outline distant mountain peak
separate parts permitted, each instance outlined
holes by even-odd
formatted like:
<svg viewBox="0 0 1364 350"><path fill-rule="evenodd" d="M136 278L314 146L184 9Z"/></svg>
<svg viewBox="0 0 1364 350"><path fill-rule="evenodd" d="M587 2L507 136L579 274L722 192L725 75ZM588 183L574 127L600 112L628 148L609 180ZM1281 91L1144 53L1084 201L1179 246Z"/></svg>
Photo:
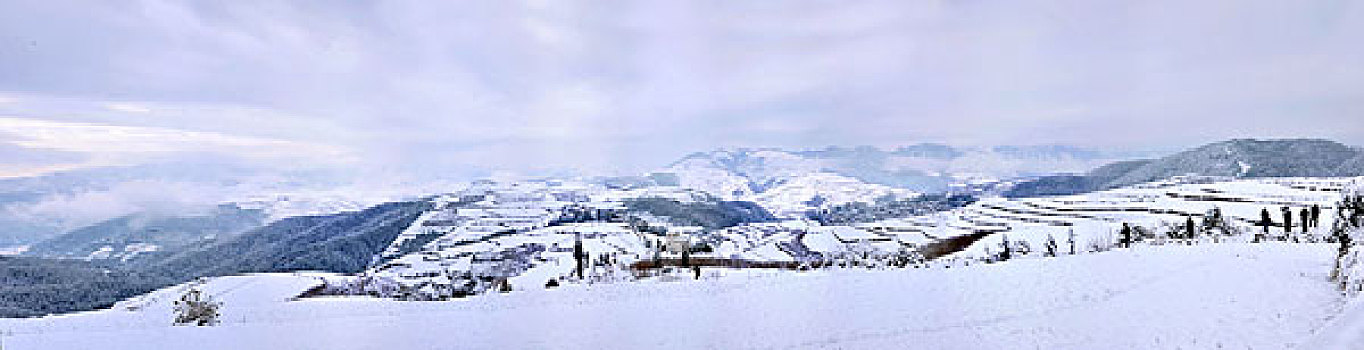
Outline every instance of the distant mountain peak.
<svg viewBox="0 0 1364 350"><path fill-rule="evenodd" d="M1157 159L1118 162L1099 167L1082 176L1052 177L1019 184L1005 195L1016 197L1078 193L1106 189L1188 175L1213 176L1238 178L1279 177L1331 177L1364 176L1364 150L1329 140L1304 138L1284 139L1261 139L1239 138L1207 144Z"/></svg>
<svg viewBox="0 0 1364 350"><path fill-rule="evenodd" d="M724 198L736 199L757 196L791 181L812 176L838 175L868 186L873 185L921 193L942 192L960 186L975 188L1011 178L1063 172L1084 172L1109 161L1123 159L1107 152L1070 145L1038 145L982 147L960 147L937 143L920 143L905 146L886 148L871 146L833 146L800 150L746 147L724 148L690 154L657 172L675 174L679 186L697 189Z"/></svg>

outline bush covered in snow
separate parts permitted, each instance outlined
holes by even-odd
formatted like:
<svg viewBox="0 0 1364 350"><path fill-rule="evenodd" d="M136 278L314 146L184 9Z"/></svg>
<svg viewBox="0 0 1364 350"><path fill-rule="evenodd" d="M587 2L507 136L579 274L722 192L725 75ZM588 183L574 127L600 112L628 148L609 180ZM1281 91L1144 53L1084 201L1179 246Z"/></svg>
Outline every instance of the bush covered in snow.
<svg viewBox="0 0 1364 350"><path fill-rule="evenodd" d="M1338 256L1331 277L1347 295L1355 296L1364 291L1364 256L1360 244L1364 236L1364 210L1364 190L1363 186L1356 185L1343 193L1343 198L1337 205L1336 219L1332 228L1332 235L1329 240L1339 244Z"/></svg>
<svg viewBox="0 0 1364 350"><path fill-rule="evenodd" d="M1332 274L1332 277L1342 291L1351 296L1356 296L1364 291L1364 257L1357 245L1351 248L1343 250L1337 259L1335 270Z"/></svg>
<svg viewBox="0 0 1364 350"><path fill-rule="evenodd" d="M214 301L212 297L207 295L196 289L191 289L184 294L174 305L175 314L174 325L213 326L219 324L221 302Z"/></svg>
<svg viewBox="0 0 1364 350"><path fill-rule="evenodd" d="M1101 232L1091 236L1086 245L1086 252L1101 252L1109 250L1115 246L1115 235L1110 232Z"/></svg>

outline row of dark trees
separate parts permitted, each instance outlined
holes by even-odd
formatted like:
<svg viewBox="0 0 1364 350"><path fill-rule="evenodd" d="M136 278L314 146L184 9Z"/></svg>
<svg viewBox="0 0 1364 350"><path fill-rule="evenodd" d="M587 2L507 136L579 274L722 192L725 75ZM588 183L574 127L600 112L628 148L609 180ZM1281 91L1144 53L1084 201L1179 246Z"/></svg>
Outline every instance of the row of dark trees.
<svg viewBox="0 0 1364 350"><path fill-rule="evenodd" d="M174 284L177 280L156 274L106 268L90 262L71 259L53 259L0 256L0 318L30 317L110 307L116 301Z"/></svg>

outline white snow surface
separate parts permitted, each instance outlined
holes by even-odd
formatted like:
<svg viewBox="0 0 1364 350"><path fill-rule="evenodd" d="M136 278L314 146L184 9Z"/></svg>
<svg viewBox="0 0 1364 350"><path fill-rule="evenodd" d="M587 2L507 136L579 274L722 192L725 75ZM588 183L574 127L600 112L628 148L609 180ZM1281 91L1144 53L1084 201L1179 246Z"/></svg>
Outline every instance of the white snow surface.
<svg viewBox="0 0 1364 350"><path fill-rule="evenodd" d="M1334 254L1332 245L1267 243L1182 246L1144 246L1101 253L952 268L884 270L817 270L813 272L733 272L696 281L661 282L659 278L635 283L576 285L493 294L445 302L406 302L366 298L323 298L292 301L281 297L307 288L308 276L257 275L220 278L207 284L224 286L223 324L215 327L170 327L171 315L153 308L132 311L122 308L35 319L0 319L6 349L492 349L766 348L1084 349L1247 348L1343 348L1318 340L1332 333L1316 333L1342 308L1342 297L1326 280ZM232 292L229 285L259 285L261 293ZM1364 311L1341 317L1364 318ZM261 299L242 298L257 293Z"/></svg>
<svg viewBox="0 0 1364 350"><path fill-rule="evenodd" d="M802 217L806 211L821 207L810 202L816 198L823 198L823 206L858 202L873 203L878 197L891 196L902 198L914 196L916 192L883 185L866 183L849 177L828 173L815 173L791 179L764 192L741 198L759 204L776 216L785 218Z"/></svg>
<svg viewBox="0 0 1364 350"><path fill-rule="evenodd" d="M756 150L736 149L716 151L709 154L691 156L672 165L663 171L679 176L679 187L702 191L723 199L749 201L757 203L778 216L789 218L801 217L804 210L816 208L806 203L817 197L823 198L827 205L841 204L851 202L871 202L877 198L888 195L903 197L915 195L915 191L878 184L870 183L824 170L836 165L837 161L803 157L793 153L776 150ZM753 164L734 165L750 160Z"/></svg>
<svg viewBox="0 0 1364 350"><path fill-rule="evenodd" d="M1304 349L1356 349L1364 347L1364 300L1357 299L1350 302L1342 313L1332 319L1330 323L1317 332L1314 336L1300 347Z"/></svg>

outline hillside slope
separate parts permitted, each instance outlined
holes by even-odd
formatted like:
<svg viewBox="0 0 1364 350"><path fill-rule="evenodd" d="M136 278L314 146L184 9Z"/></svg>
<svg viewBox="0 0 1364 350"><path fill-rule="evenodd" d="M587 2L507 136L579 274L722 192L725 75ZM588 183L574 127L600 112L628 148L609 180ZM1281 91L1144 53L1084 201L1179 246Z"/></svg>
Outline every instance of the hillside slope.
<svg viewBox="0 0 1364 350"><path fill-rule="evenodd" d="M183 278L223 275L250 272L277 272L303 270L312 270L334 272L360 272L425 210L429 209L431 203L424 201L383 203L362 211L323 216L310 216L289 218L226 240L209 242L193 250L148 264L147 268L169 275Z"/></svg>
<svg viewBox="0 0 1364 350"><path fill-rule="evenodd" d="M0 317L27 317L94 309L108 306L119 300L147 292L173 282L159 275L134 272L109 270L83 261L64 259L49 259L22 257L0 257Z"/></svg>
<svg viewBox="0 0 1364 350"><path fill-rule="evenodd" d="M33 245L25 254L33 256L72 258L133 258L139 253L151 251L166 252L175 252L204 239L225 238L262 225L267 217L261 209L243 209L228 203L201 215L183 216L162 216L143 213L120 217L82 228Z"/></svg>
<svg viewBox="0 0 1364 350"><path fill-rule="evenodd" d="M929 348L942 349L1043 348L1049 349L1284 348L1299 345L1338 311L1339 295L1325 279L1333 255L1331 245L1223 244L1218 245L1149 247L1070 257L1023 260L961 268L876 271L824 271L801 274L739 275L680 282L574 285L548 290L536 289L443 302L403 302L366 298L244 301L237 291L229 293L221 327L170 327L171 314L163 308L116 310L32 320L0 320L0 327L11 331L6 344L16 348L72 349L273 348L366 349L508 348L617 349L660 348ZM306 288L308 276L297 282L280 276L261 276L263 284Z"/></svg>
<svg viewBox="0 0 1364 350"><path fill-rule="evenodd" d="M1337 177L1364 176L1364 151L1329 140L1308 139L1258 140L1248 139L1236 139L1210 144L1157 159L1115 162L1095 169L1083 175L1047 176L1017 184L1004 194L1008 197L1026 197L1074 194L1107 189L1160 180L1175 176L1194 175L1239 178L1290 177Z"/></svg>
<svg viewBox="0 0 1364 350"><path fill-rule="evenodd" d="M927 143L886 150L868 146L852 147L831 147L815 150L792 151L770 148L751 148L726 149L692 154L657 172L676 179L680 186L703 190L718 196L731 199L760 194L793 180L819 173L847 178L869 185L897 188L917 192L937 192L947 190L951 185L974 181L1001 179L1087 170L1109 161L1130 158L1125 154L1108 153L1068 146L1031 146L961 147Z"/></svg>
<svg viewBox="0 0 1364 350"><path fill-rule="evenodd" d="M1111 188L1163 179L1173 176L1193 174L1208 176L1221 176L1245 178L1272 177L1332 177L1364 175L1364 168L1354 167L1348 162L1361 156L1360 150L1333 141L1312 139L1264 140L1237 139L1207 145L1159 159L1132 169L1119 176L1100 185L1104 188Z"/></svg>
<svg viewBox="0 0 1364 350"><path fill-rule="evenodd" d="M87 310L110 305L117 301L158 288L206 276L219 276L244 273L296 271L304 270L348 273L361 271L429 206L425 201L385 203L362 211L320 216L293 217L235 235L200 239L179 249L142 252L124 259L96 259L90 261L31 257L11 258L0 257L0 317L22 317ZM190 219L180 218L171 222L216 222L210 219Z"/></svg>

